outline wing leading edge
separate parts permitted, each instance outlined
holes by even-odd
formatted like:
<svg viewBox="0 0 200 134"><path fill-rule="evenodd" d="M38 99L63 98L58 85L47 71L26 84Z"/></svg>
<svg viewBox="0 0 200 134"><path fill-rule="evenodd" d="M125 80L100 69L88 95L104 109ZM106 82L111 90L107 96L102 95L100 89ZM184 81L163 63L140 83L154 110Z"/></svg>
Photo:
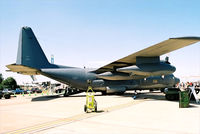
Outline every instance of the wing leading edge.
<svg viewBox="0 0 200 134"><path fill-rule="evenodd" d="M177 38L171 38L169 39L154 45L127 56L118 60L104 66L96 70L95 72L98 74L106 72L112 71L118 68L125 67L133 65L136 65L136 57L157 57L162 55L173 51L184 47L195 43L200 41L200 37L181 37Z"/></svg>

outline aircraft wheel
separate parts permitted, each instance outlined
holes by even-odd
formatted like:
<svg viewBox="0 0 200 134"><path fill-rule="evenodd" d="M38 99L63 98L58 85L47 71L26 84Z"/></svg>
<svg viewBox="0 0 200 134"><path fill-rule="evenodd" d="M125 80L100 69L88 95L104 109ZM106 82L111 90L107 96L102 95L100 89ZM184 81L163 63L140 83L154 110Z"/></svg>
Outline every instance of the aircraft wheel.
<svg viewBox="0 0 200 134"><path fill-rule="evenodd" d="M119 92L117 93L115 94L117 95L122 95L126 92Z"/></svg>
<svg viewBox="0 0 200 134"><path fill-rule="evenodd" d="M94 102L95 112L97 112L97 103L95 99Z"/></svg>
<svg viewBox="0 0 200 134"><path fill-rule="evenodd" d="M95 105L95 112L97 112L97 105Z"/></svg>
<svg viewBox="0 0 200 134"><path fill-rule="evenodd" d="M165 97L167 100L175 100L175 96L170 94L166 94Z"/></svg>
<svg viewBox="0 0 200 134"><path fill-rule="evenodd" d="M151 89L150 88L149 92L153 92L155 90Z"/></svg>
<svg viewBox="0 0 200 134"><path fill-rule="evenodd" d="M164 90L164 89L160 89L160 90L163 94Z"/></svg>
<svg viewBox="0 0 200 134"><path fill-rule="evenodd" d="M106 91L102 91L102 95L107 95Z"/></svg>
<svg viewBox="0 0 200 134"><path fill-rule="evenodd" d="M87 112L87 107L88 106L84 105L84 111Z"/></svg>

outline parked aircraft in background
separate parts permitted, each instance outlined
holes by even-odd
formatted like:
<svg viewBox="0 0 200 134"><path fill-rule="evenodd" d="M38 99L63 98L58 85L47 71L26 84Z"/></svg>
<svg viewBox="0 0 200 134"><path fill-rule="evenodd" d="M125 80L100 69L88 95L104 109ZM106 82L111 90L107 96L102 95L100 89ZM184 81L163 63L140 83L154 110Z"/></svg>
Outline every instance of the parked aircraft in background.
<svg viewBox="0 0 200 134"><path fill-rule="evenodd" d="M200 37L189 37L171 38L162 42L137 52L118 60L97 69L91 70L74 67L53 64L49 63L34 34L30 27L22 27L20 34L19 42L18 47L18 51L16 63L7 66L11 71L27 75L43 75L68 85L72 88L75 88L81 91L86 91L88 85L91 85L95 91L99 91L105 94L112 93L116 93L121 94L128 90L160 89L169 88L174 87L180 80L173 75L176 69L175 67L171 65L167 57L165 61L160 61L160 56L167 53L195 43L200 41ZM65 91L65 95L70 94L70 89Z"/></svg>

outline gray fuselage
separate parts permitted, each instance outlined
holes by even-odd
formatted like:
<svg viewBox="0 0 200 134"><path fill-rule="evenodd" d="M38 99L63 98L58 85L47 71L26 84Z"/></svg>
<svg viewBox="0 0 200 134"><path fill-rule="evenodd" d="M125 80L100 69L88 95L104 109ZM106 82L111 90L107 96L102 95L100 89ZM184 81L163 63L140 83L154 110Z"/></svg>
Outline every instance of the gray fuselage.
<svg viewBox="0 0 200 134"><path fill-rule="evenodd" d="M116 80L114 81L110 80L106 80L98 78L98 74L93 73L93 72L86 69L71 67L68 67L64 68L59 68L45 69L41 69L41 74L61 82L69 85L72 87L82 90L86 90L88 86L88 80L90 80L93 87L95 91L105 91L111 88L115 90L131 90L135 89L139 90L146 89L160 89L173 86L179 82L179 79L175 77L174 76L173 74L162 76L152 76L145 78L140 79L124 80Z"/></svg>

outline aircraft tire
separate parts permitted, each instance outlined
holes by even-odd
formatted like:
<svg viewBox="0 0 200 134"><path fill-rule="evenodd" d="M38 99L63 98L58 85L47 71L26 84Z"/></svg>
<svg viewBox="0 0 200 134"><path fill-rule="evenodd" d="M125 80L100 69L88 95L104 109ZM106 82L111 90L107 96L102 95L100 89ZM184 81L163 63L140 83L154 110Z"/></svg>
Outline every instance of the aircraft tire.
<svg viewBox="0 0 200 134"><path fill-rule="evenodd" d="M165 97L166 99L171 101L175 100L175 95L170 94L166 94Z"/></svg>
<svg viewBox="0 0 200 134"><path fill-rule="evenodd" d="M164 90L164 89L160 89L160 90L163 94Z"/></svg>
<svg viewBox="0 0 200 134"><path fill-rule="evenodd" d="M97 112L97 103L95 106L95 112Z"/></svg>
<svg viewBox="0 0 200 134"><path fill-rule="evenodd" d="M102 91L102 95L107 95L107 92L106 91Z"/></svg>
<svg viewBox="0 0 200 134"><path fill-rule="evenodd" d="M126 92L119 92L117 93L115 94L117 95L122 95Z"/></svg>
<svg viewBox="0 0 200 134"><path fill-rule="evenodd" d="M150 88L149 92L153 92L155 90L151 89Z"/></svg>
<svg viewBox="0 0 200 134"><path fill-rule="evenodd" d="M87 107L88 106L84 105L84 111L87 112Z"/></svg>

